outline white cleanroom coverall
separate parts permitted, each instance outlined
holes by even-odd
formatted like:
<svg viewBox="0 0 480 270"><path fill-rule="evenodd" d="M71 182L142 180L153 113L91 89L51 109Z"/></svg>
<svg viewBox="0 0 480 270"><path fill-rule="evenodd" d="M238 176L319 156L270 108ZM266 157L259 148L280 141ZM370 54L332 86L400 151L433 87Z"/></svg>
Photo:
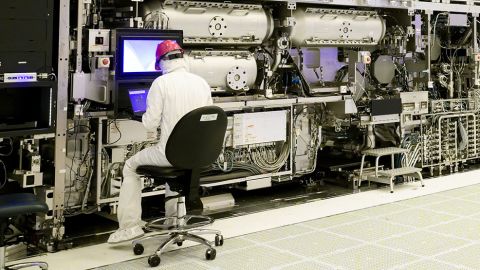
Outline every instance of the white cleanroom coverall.
<svg viewBox="0 0 480 270"><path fill-rule="evenodd" d="M204 79L187 71L186 63L183 58L169 60L162 60L160 63L164 75L159 77L153 82L148 94L147 101L147 109L142 118L142 121L146 129L153 130L160 128L160 136L158 145L144 149L126 161L123 171L123 182L121 186L118 209L118 219L120 229L125 229L140 224L142 211L141 206L141 182L139 177L136 173L137 167L142 165L171 166L165 155L165 150L168 138L177 122L186 114L194 109L212 104L211 91L210 87ZM177 199L172 199L165 202L166 216L176 216ZM177 195L177 192L171 192L167 184L165 197Z"/></svg>

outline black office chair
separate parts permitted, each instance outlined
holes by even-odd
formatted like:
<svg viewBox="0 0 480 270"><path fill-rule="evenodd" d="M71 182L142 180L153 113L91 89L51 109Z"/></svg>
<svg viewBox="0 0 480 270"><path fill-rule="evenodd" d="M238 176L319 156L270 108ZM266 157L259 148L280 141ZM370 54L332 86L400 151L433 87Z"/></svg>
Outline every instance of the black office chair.
<svg viewBox="0 0 480 270"><path fill-rule="evenodd" d="M135 171L140 175L157 180L165 179L173 191L179 191L177 207L177 214L181 206L185 207L185 198L189 206L195 207L201 205L199 194L199 180L201 170L215 162L221 152L227 126L227 116L221 108L214 106L206 106L192 111L181 118L174 128L167 142L166 149L166 158L174 167L140 166ZM198 228L213 223L213 219L209 217L185 215L185 216L170 217L154 220L145 226L147 230L160 232L133 241L135 255L143 254L144 248L141 242L147 239L169 236L166 241L162 243L155 253L148 258L149 265L153 267L160 265L160 256L167 246L175 243L181 247L184 240L194 241L207 246L206 260L215 260L216 252L211 242L199 236L201 234L215 234L215 246L223 246L223 237L220 231L203 229Z"/></svg>
<svg viewBox="0 0 480 270"><path fill-rule="evenodd" d="M34 267L36 266L44 270L48 269L48 264L43 262L31 262L12 265L5 267L6 242L5 236L9 223L10 219L16 216L35 213L46 213L48 210L48 206L44 203L37 200L34 194L26 193L17 193L15 194L0 195L0 270L10 270Z"/></svg>

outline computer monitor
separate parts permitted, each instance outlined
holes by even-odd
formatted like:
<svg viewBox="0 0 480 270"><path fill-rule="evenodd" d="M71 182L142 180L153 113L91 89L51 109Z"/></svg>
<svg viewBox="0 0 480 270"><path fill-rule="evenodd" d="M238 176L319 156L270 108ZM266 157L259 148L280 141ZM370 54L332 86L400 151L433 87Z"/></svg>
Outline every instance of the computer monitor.
<svg viewBox="0 0 480 270"><path fill-rule="evenodd" d="M130 101L132 108L133 113L136 114L143 113L146 111L147 107L147 98L149 89L131 89L129 90L128 90Z"/></svg>
<svg viewBox="0 0 480 270"><path fill-rule="evenodd" d="M145 29L115 29L116 41L116 65L115 76L116 80L141 79L153 79L161 75L161 70L155 70L155 64L156 59L155 57L157 45L167 40L173 40L182 46L183 32L179 30L167 30Z"/></svg>

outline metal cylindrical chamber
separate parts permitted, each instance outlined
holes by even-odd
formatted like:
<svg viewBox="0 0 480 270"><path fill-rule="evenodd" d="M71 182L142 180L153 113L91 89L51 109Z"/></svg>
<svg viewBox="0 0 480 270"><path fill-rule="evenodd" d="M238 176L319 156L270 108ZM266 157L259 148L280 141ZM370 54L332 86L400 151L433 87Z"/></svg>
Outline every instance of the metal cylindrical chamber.
<svg viewBox="0 0 480 270"><path fill-rule="evenodd" d="M269 11L265 10L261 5L251 4L241 4L214 2L170 1L165 1L162 6L160 3L146 7L145 14L150 14L147 17L147 23L153 19L159 28L170 29L183 30L184 44L247 45L257 45L268 39L272 35L274 27L273 19Z"/></svg>
<svg viewBox="0 0 480 270"><path fill-rule="evenodd" d="M296 22L290 37L294 46L301 47L330 46L340 46L377 45L380 40L384 37L386 29L385 22L375 11L342 10L336 9L310 8L299 8L292 14Z"/></svg>
<svg viewBox="0 0 480 270"><path fill-rule="evenodd" d="M186 53L185 57L191 72L200 76L206 80L214 92L237 91L242 91L247 90L253 87L257 76L257 65L253 54L247 51L216 51L212 52L198 51L191 51Z"/></svg>

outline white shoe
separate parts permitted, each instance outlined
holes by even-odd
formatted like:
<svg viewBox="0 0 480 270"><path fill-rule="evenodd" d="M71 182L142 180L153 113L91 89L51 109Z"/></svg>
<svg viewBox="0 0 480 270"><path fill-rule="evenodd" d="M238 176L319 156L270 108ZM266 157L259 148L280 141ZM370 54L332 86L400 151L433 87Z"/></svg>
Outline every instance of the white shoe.
<svg viewBox="0 0 480 270"><path fill-rule="evenodd" d="M142 227L140 228L145 228L145 227L147 223L146 221L142 220L141 219L138 223L138 226Z"/></svg>
<svg viewBox="0 0 480 270"><path fill-rule="evenodd" d="M111 234L107 242L110 244L114 244L123 242L135 239L140 237L144 235L144 232L141 227L137 225L137 226L132 227L125 229L120 229L115 232Z"/></svg>

